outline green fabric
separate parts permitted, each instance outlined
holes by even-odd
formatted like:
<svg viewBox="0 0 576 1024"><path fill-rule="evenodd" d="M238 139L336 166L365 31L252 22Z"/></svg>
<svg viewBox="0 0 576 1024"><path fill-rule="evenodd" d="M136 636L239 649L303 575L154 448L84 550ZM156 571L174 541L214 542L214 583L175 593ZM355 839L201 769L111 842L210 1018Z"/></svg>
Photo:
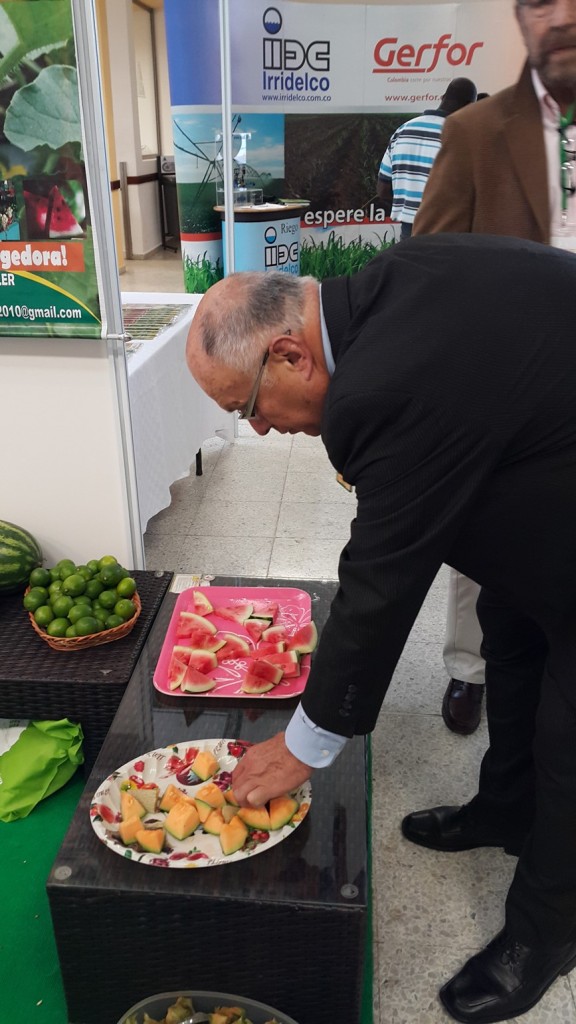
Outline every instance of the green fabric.
<svg viewBox="0 0 576 1024"><path fill-rule="evenodd" d="M31 721L15 744L0 756L0 821L9 822L25 817L36 807L39 802L61 788L71 777L84 759L82 748L83 735L81 726L65 719L58 721Z"/></svg>
<svg viewBox="0 0 576 1024"><path fill-rule="evenodd" d="M84 778L75 777L62 789L38 805L29 817L8 823L0 822L1 869L0 874L0 903L3 926L0 932L0 1022L6 1024L64 1024L68 1021L45 884L85 784Z"/></svg>

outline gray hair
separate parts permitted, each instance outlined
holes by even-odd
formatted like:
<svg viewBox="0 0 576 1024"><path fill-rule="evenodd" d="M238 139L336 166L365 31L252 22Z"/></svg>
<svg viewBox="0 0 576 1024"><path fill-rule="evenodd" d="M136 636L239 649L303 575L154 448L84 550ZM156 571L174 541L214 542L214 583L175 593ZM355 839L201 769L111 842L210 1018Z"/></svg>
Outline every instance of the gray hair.
<svg viewBox="0 0 576 1024"><path fill-rule="evenodd" d="M202 347L208 356L232 368L249 373L261 357L267 341L275 331L300 330L304 327L304 311L306 292L310 282L318 283L311 277L301 277L281 272L239 272L228 276L226 280L231 286L217 303L201 317L200 327Z"/></svg>

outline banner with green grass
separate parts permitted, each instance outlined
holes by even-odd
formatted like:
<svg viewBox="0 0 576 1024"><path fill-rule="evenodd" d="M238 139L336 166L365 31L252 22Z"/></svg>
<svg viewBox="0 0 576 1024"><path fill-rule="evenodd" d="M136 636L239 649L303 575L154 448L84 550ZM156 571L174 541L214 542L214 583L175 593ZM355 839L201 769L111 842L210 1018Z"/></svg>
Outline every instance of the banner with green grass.
<svg viewBox="0 0 576 1024"><path fill-rule="evenodd" d="M0 335L101 337L99 295L89 214L71 0L4 0L0 5Z"/></svg>

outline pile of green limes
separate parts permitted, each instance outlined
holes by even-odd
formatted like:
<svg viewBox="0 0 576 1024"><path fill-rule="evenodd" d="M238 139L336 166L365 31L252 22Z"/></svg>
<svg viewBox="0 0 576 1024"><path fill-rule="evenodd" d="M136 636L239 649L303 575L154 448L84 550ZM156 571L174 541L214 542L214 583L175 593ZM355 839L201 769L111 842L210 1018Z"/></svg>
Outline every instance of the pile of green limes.
<svg viewBox="0 0 576 1024"><path fill-rule="evenodd" d="M52 637L67 638L86 636L116 627L131 619L136 614L136 605L133 599L137 589L136 581L114 556L106 555L101 558L92 560L83 565L76 565L71 559L62 559L52 568L34 568L30 574L28 590L23 599L24 608L33 615L37 625Z"/></svg>

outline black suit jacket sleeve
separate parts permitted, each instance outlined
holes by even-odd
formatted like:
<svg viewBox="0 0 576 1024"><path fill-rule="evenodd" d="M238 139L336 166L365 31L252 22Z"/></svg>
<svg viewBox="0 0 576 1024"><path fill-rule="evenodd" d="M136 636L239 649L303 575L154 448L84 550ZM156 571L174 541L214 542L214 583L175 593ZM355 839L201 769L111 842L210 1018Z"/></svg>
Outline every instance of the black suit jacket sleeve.
<svg viewBox="0 0 576 1024"><path fill-rule="evenodd" d="M357 488L358 508L350 539L341 556L339 568L340 587L318 649L303 700L304 710L317 725L347 736L372 730L397 662L427 592L452 543L461 517L495 459L495 441L485 430L485 424L467 422L464 430L458 417L439 411L433 392L419 396L391 387L362 387L359 381L329 404L327 435L335 437L329 453L335 465L340 465L345 479Z"/></svg>

